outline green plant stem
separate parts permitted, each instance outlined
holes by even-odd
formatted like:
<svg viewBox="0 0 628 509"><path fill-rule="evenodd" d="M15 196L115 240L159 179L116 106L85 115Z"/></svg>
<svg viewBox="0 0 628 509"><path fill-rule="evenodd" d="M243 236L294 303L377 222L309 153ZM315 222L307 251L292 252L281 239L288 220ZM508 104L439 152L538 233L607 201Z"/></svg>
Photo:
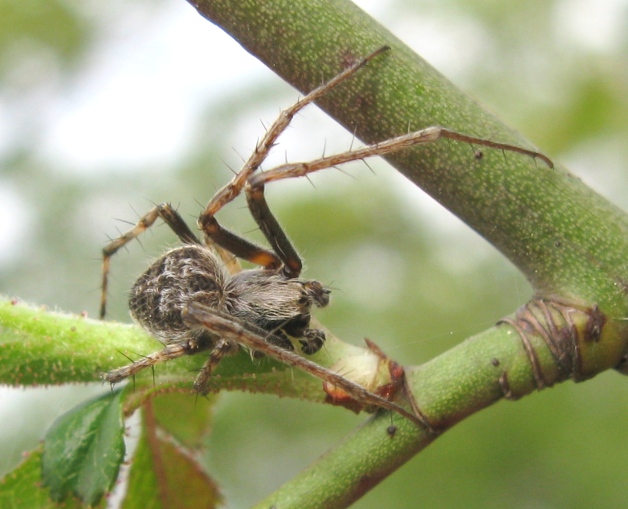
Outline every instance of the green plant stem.
<svg viewBox="0 0 628 509"><path fill-rule="evenodd" d="M99 374L119 367L138 357L161 349L163 345L136 326L90 319L83 316L59 313L0 298L0 385L21 386L54 385L68 383L102 382ZM320 380L268 358L252 361L249 354L243 351L238 355L224 359L210 381L210 390L217 392L224 389L268 393L305 399L316 402L323 402L325 397ZM156 391L186 390L192 393L193 372L201 367L207 357L195 354L161 364L154 374L148 369L137 375L138 386L146 387L144 381L150 382L153 375ZM341 356L358 355L365 350L343 342L329 334L325 350L314 356L318 363L331 367ZM143 391L138 391L141 401Z"/></svg>
<svg viewBox="0 0 628 509"><path fill-rule="evenodd" d="M429 362L406 371L418 405L428 417L433 428L441 433L474 413L491 405L503 398L516 399L542 388L530 368L530 359L519 336L508 326L499 325L472 337ZM308 508L342 508L347 507L383 479L431 443L437 437L426 429L419 429L408 421L383 412L356 430L296 477L255 507ZM589 353L591 349L607 350L607 341L591 342L584 334L588 315L571 307L570 312L579 335L568 347L581 351L583 375L588 376L599 371L599 365L587 366L587 361L604 357L601 352ZM572 372L563 371L541 334L529 337L541 368L545 385L550 385L573 376ZM397 428L392 437L389 428L392 423Z"/></svg>

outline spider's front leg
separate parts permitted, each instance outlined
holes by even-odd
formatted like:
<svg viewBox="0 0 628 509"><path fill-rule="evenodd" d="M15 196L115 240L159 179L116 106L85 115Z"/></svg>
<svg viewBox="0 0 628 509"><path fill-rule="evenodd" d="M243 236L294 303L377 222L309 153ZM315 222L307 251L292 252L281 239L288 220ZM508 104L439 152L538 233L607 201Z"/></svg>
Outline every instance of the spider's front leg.
<svg viewBox="0 0 628 509"><path fill-rule="evenodd" d="M338 390L342 391L360 403L360 409L368 409L381 408L395 412L409 419L417 425L426 429L431 432L436 432L421 411L412 403L410 412L398 404L383 396L372 392L360 385L330 370L308 360L290 351L273 344L261 335L265 331L261 330L254 332L248 327L243 326L238 320L218 314L212 309L197 303L191 303L183 314L184 321L191 327L196 328L200 327L224 339L262 353L281 362L306 372Z"/></svg>
<svg viewBox="0 0 628 509"><path fill-rule="evenodd" d="M370 157L383 156L419 145L435 142L443 138L475 145L485 146L491 148L521 154L536 159L542 160L550 169L554 167L553 162L546 156L539 152L514 145L468 135L439 126L433 126L418 131L405 134L356 149L306 162L287 163L264 172L252 175L246 185L253 189L263 189L264 185L274 181L292 178L303 177L318 171L342 165L350 162L363 160Z"/></svg>
<svg viewBox="0 0 628 509"><path fill-rule="evenodd" d="M283 270L286 277L295 278L300 275L302 268L302 262L291 242L270 209L265 198L263 185L251 186L248 182L245 188L247 203L252 216L267 240L284 265Z"/></svg>

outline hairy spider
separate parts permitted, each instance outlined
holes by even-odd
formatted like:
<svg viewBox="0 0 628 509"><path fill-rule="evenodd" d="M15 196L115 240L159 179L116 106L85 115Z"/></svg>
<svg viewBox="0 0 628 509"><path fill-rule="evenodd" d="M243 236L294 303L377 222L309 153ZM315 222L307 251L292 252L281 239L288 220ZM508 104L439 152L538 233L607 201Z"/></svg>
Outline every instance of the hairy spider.
<svg viewBox="0 0 628 509"><path fill-rule="evenodd" d="M264 196L265 182L300 176L351 161L389 153L418 144L430 142L442 137L517 152L542 159L551 166L551 161L541 154L530 150L464 135L441 127L432 127L344 153L304 163L286 164L265 172L257 172L278 138L298 111L349 77L375 57L388 49L384 46L312 91L295 104L283 111L267 131L244 166L227 185L216 193L198 219L198 225L204 236L202 243L168 203L155 206L132 228L103 249L103 272L100 316L105 317L108 276L111 257L122 247L153 225L159 217L173 230L184 245L170 250L158 259L140 276L131 289L129 304L131 315L144 329L164 344L164 349L103 375L103 379L113 384L160 362L203 351L209 351L209 356L193 384L197 393L206 394L211 373L223 357L237 351L241 345L306 371L324 381L330 398L348 407L344 393L358 402L353 408L387 408L429 427L413 401L409 401L412 413L389 400L404 382L403 369L397 365L389 385L367 389L294 353L292 338L298 342L303 353L309 355L320 351L325 341L325 332L310 327L311 309L328 305L330 292L319 281L300 278L302 262L268 206ZM215 220L215 214L244 190L251 214L273 250L264 249L225 229ZM262 267L232 274L226 270L215 247ZM381 360L387 359L379 352Z"/></svg>

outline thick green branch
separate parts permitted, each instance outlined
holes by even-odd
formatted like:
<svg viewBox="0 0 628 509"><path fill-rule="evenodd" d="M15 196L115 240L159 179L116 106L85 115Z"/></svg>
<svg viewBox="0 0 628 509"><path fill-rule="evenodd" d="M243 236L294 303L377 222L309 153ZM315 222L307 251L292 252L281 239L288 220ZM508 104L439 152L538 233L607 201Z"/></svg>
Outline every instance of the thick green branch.
<svg viewBox="0 0 628 509"><path fill-rule="evenodd" d="M485 149L481 159L475 159L469 145L442 141L388 157L397 169L485 237L523 271L541 296L558 295L589 303L596 302L614 316L625 316L628 276L624 256L628 249L628 220L624 214L562 169L551 170L523 156ZM306 92L341 70L345 65L383 45L391 45L392 51L320 101L321 107L364 141L369 143L433 125L441 125L468 134L526 147L531 144L459 90L391 34L348 0L266 1L190 0L201 14L233 36L244 48L301 91Z"/></svg>
<svg viewBox="0 0 628 509"><path fill-rule="evenodd" d="M600 365L590 365L591 359L600 359L609 353L613 356L613 339L617 334L618 323L605 324L605 318L595 309L579 309L571 306L537 301L522 308L512 320L516 324L528 323L523 336L504 323L471 338L422 366L408 370L407 375L418 405L430 421L432 428L442 433L468 416L493 404L503 398L515 400L536 390L572 378L578 380L599 372ZM308 508L342 508L348 506L389 474L431 443L437 436L424 429L419 429L408 421L393 416L394 433L390 431L391 416L382 414L358 429L307 469L261 503L257 507ZM547 338L549 329L560 330L561 341L549 345ZM598 329L599 325L604 332L594 340L590 331ZM551 323L541 323L545 314L551 318ZM605 341L604 335L608 335L611 341Z"/></svg>

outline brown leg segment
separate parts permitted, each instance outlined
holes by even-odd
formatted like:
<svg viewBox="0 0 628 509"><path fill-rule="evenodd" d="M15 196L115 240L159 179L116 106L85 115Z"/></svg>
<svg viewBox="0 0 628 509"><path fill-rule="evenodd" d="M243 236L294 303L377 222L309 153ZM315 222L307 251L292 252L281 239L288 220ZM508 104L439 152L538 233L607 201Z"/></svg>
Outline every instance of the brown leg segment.
<svg viewBox="0 0 628 509"><path fill-rule="evenodd" d="M118 250L150 228L158 218L162 218L165 222L184 244L200 244L200 241L183 220L177 211L168 203L164 203L154 207L141 218L134 227L116 239L115 239L103 249L103 267L101 293L100 318L103 319L106 313L106 306L108 282L108 276L110 268L110 259Z"/></svg>

